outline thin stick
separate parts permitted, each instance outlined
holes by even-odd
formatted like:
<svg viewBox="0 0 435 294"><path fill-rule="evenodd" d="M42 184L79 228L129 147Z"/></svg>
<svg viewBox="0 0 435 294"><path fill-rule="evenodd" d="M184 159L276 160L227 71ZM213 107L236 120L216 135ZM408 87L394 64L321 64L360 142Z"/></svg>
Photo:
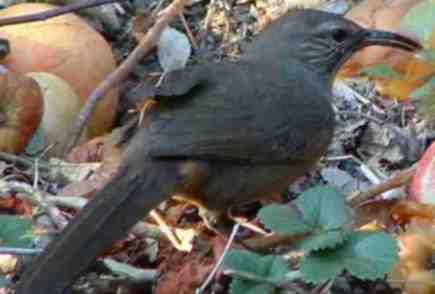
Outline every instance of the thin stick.
<svg viewBox="0 0 435 294"><path fill-rule="evenodd" d="M8 25L24 23L30 22L41 21L57 16L69 13L83 9L92 7L99 6L116 2L127 1L125 0L88 0L84 1L80 1L76 3L55 8L45 11L39 13L29 14L19 16L4 18L0 19L0 26L4 26Z"/></svg>
<svg viewBox="0 0 435 294"><path fill-rule="evenodd" d="M193 33L190 28L188 23L187 22L183 13L181 13L180 12L179 17L184 27L188 37L189 38L193 48L196 50L200 49L199 48L199 46Z"/></svg>
<svg viewBox="0 0 435 294"><path fill-rule="evenodd" d="M0 178L0 193L6 193L12 191L22 193L26 195L25 199L37 204L45 210L48 214L53 222L60 228L64 228L68 222L62 214L59 209L50 203L44 200L43 192L35 188L28 184L20 182L7 182Z"/></svg>
<svg viewBox="0 0 435 294"><path fill-rule="evenodd" d="M171 21L181 13L188 0L174 0L160 15L153 26L148 31L137 46L122 64L103 81L99 85L90 95L81 111L74 127L70 135L72 139L69 143L64 153L65 155L75 146L92 114L97 104L111 89L115 87L126 78L133 68L157 43L161 34Z"/></svg>
<svg viewBox="0 0 435 294"><path fill-rule="evenodd" d="M159 226L162 231L167 237L168 239L175 248L180 251L189 251L182 247L182 242L175 233L174 233L166 222L158 211L157 209L153 209L150 213L150 215L156 222Z"/></svg>
<svg viewBox="0 0 435 294"><path fill-rule="evenodd" d="M400 187L409 183L416 171L416 165L406 170L400 172L393 177L385 181L371 187L365 191L357 192L359 193L348 196L346 200L353 206L357 206L357 205L374 197L387 191Z"/></svg>
<svg viewBox="0 0 435 294"><path fill-rule="evenodd" d="M220 268L226 255L227 255L237 233L240 228L240 224L235 224L223 252L212 271L211 272L204 283L203 282L202 286L195 291L195 294L201 294L207 288L217 272Z"/></svg>
<svg viewBox="0 0 435 294"><path fill-rule="evenodd" d="M5 247L1 246L0 249L0 254L9 254L23 256L34 256L39 254L43 252L43 250L41 249L36 248L34 249L23 248L11 247Z"/></svg>

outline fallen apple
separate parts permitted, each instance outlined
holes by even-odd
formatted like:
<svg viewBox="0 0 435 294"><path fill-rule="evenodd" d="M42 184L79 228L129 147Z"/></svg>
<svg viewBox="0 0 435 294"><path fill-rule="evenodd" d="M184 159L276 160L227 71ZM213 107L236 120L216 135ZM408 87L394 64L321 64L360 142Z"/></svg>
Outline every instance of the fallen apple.
<svg viewBox="0 0 435 294"><path fill-rule="evenodd" d="M10 54L0 62L14 72L23 74L31 72L46 72L51 73L65 80L76 92L80 98L82 106L89 95L106 76L115 69L115 60L109 45L100 34L79 17L73 14L67 14L41 21L0 27L0 38L9 39L11 50ZM118 103L118 90L113 88L98 105L91 119L89 127L89 136L94 137L108 132L113 126ZM51 5L39 3L24 3L11 6L0 11L0 18L17 16L46 11L55 7Z"/></svg>
<svg viewBox="0 0 435 294"><path fill-rule="evenodd" d="M44 112L42 120L37 131L29 144L32 148L34 152L39 152L48 147L47 156L62 156L68 143L69 135L70 130L76 120L81 108L81 103L79 97L66 81L50 73L37 72L25 74L29 77L35 80L38 84L41 90L44 102ZM82 137L81 143L86 139L86 131Z"/></svg>
<svg viewBox="0 0 435 294"><path fill-rule="evenodd" d="M40 124L44 110L44 105L42 95L39 86L32 78L16 74L9 71L3 67L0 67L0 151L5 152L13 153L17 154L22 152Z"/></svg>
<svg viewBox="0 0 435 294"><path fill-rule="evenodd" d="M435 142L430 145L430 146L425 152L417 164L417 168L412 180L409 191L410 193L410 198L414 200L422 203L431 204L435 204Z"/></svg>

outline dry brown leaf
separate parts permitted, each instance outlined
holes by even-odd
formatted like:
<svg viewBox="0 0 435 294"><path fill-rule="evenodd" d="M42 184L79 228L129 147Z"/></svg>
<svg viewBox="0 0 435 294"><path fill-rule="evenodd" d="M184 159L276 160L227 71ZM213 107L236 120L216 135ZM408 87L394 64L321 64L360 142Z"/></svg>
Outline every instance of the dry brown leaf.
<svg viewBox="0 0 435 294"><path fill-rule="evenodd" d="M431 78L435 73L435 62L432 62L419 59L413 54L387 47L374 46L363 49L356 54L345 64L340 72L340 76L351 77L359 74L366 68L379 64L385 64L389 66L402 77L398 79L388 79L376 78L376 88L381 95L401 101L409 99L411 93ZM402 19L412 7L422 1L420 0L401 0L388 2L380 0L367 0L358 5L347 14L347 17L368 28L397 32L403 34L407 34L407 32L401 31L400 24ZM425 46L429 49L435 49L435 30Z"/></svg>
<svg viewBox="0 0 435 294"><path fill-rule="evenodd" d="M426 204L420 203L414 201L402 200L397 203L391 210L391 214L393 218L396 223L401 225L409 223L413 219L422 219L427 221L434 222L435 218L435 205Z"/></svg>
<svg viewBox="0 0 435 294"><path fill-rule="evenodd" d="M399 234L398 239L400 250L399 254L400 258L393 271L389 276L389 281L394 287L398 287L404 290L408 294L430 294L435 293L435 271L432 270L431 262L434 258L435 228L432 223L421 221L412 221L404 233Z"/></svg>

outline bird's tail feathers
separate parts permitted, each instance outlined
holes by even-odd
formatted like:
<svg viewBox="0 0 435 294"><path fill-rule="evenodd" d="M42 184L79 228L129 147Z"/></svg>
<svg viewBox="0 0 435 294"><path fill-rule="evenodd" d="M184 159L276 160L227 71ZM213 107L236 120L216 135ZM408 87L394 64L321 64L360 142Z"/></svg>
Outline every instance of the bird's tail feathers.
<svg viewBox="0 0 435 294"><path fill-rule="evenodd" d="M53 240L41 255L37 257L21 278L16 290L16 294L57 294L64 293L69 288L71 281L75 280L94 260L96 256L103 253L115 240L122 238L135 223L163 200L165 196L161 192L159 183L160 179L157 169L149 168L144 162L143 167L146 171L142 169L130 170L122 167L113 180L94 196L92 200L71 222L58 237Z"/></svg>

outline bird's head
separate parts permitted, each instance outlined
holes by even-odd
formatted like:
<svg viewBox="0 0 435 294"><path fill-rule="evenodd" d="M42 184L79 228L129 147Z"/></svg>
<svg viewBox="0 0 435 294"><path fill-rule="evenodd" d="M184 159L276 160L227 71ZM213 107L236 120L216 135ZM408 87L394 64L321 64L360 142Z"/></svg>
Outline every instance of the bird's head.
<svg viewBox="0 0 435 294"><path fill-rule="evenodd" d="M273 23L262 33L258 37L247 51L247 55L271 58L281 58L283 63L288 58L295 58L307 65L312 65L313 70L320 71L334 76L337 71L355 52L365 47L375 45L394 47L408 51L415 51L421 49L421 45L410 38L390 32L366 29L351 21L339 15L315 10L299 10L282 17Z"/></svg>

